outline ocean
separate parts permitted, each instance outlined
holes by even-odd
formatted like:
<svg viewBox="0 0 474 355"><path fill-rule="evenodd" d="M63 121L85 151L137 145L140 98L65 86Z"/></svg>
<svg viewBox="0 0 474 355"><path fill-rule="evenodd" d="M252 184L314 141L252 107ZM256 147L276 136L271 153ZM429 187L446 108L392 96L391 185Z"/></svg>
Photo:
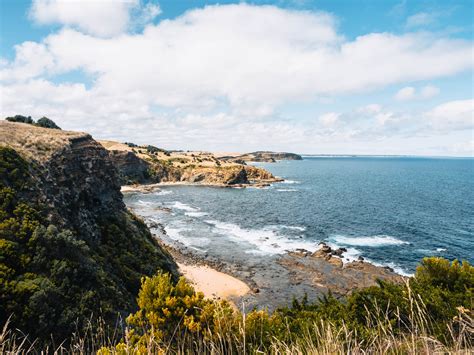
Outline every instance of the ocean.
<svg viewBox="0 0 474 355"><path fill-rule="evenodd" d="M243 261L277 255L299 248L315 251L321 241L335 247L344 247L348 250L344 255L345 262L361 257L377 265L389 266L403 275L414 274L418 262L425 256L440 256L450 259L463 259L473 263L474 247L474 159L402 157L306 157L301 161L282 161L275 163L253 163L285 179L283 183L276 183L267 188L251 188L239 189L198 186L165 186L153 193L126 193L125 203L139 214L164 226L167 233L165 242L182 245L199 253L211 254L218 259Z"/></svg>

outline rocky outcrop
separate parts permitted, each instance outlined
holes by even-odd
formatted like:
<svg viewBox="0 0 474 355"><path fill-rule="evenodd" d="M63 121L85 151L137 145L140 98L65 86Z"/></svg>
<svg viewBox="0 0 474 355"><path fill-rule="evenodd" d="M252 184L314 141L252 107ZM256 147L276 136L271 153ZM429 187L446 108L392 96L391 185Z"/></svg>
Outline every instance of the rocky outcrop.
<svg viewBox="0 0 474 355"><path fill-rule="evenodd" d="M124 151L113 150L109 151L110 159L113 163L117 169L119 173L119 177L121 185L140 183L146 182L150 177L150 164L142 159L138 158L137 155L129 151Z"/></svg>
<svg viewBox="0 0 474 355"><path fill-rule="evenodd" d="M136 184L175 183L185 183L222 186L261 186L273 182L279 181L283 179L276 178L270 173L264 169L239 163L222 161L210 153L206 153L201 157L194 154L186 155L181 151L177 158L171 157L162 152L150 152L135 146L132 150L110 150L110 157L120 175L120 181L121 185ZM117 147L119 145L108 142L105 146Z"/></svg>
<svg viewBox="0 0 474 355"><path fill-rule="evenodd" d="M351 292L356 289L377 285L377 280L397 282L403 282L404 277L397 274L388 267L384 267L376 266L370 263L361 261L343 262L343 253L346 252L345 248L334 249L327 245L322 243L319 249L313 253L303 250L294 251L283 256L278 262L288 270L290 271L292 282L299 284L305 284L316 289L323 293L330 291L337 296L342 296Z"/></svg>
<svg viewBox="0 0 474 355"><path fill-rule="evenodd" d="M272 182L283 181L283 179L277 178L272 174L266 170L264 169L249 165L244 167L245 170L249 181L257 183L260 182L268 182L268 183Z"/></svg>
<svg viewBox="0 0 474 355"><path fill-rule="evenodd" d="M96 222L103 216L115 216L125 212L125 208L120 191L120 183L116 168L110 159L108 152L88 135L71 138L69 142L52 154L50 159L43 162L40 166L42 174L37 175L38 181L38 187L41 195L40 202L48 205L51 223L75 230L87 238L97 239L100 235L100 228Z"/></svg>

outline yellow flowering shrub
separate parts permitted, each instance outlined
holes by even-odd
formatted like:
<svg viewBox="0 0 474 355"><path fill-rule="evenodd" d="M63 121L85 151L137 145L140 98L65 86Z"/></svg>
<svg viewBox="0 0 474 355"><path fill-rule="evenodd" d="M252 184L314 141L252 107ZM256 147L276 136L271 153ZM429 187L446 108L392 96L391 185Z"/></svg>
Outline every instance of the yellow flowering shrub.
<svg viewBox="0 0 474 355"><path fill-rule="evenodd" d="M137 301L139 310L127 318L127 322L131 327L129 334L129 339L132 344L141 345L149 344L151 342L159 343L188 333L192 334L199 333L207 337L211 336L215 328L223 322L217 322L217 317L232 317L234 312L228 303L224 301L219 302L203 298L203 293L195 291L193 287L182 276L177 283L173 284L171 275L167 273L159 273L152 277L146 277L142 279L142 284Z"/></svg>

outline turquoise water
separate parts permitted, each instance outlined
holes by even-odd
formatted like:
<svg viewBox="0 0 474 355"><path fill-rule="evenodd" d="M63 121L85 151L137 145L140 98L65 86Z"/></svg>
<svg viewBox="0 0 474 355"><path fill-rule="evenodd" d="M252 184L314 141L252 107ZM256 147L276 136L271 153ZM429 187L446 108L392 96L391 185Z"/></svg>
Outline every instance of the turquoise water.
<svg viewBox="0 0 474 355"><path fill-rule="evenodd" d="M344 258L351 260L361 256L377 264L388 265L405 274L413 273L417 263L424 256L436 255L473 261L474 249L474 159L455 159L388 157L307 157L302 161L290 161L256 164L287 180L283 183L278 183L264 189L231 189L189 186L170 186L152 194L128 194L125 202L141 214L164 224L170 242L182 244L199 252L210 253L223 258L262 258L298 248L315 250L320 240L335 246L345 246L348 250Z"/></svg>

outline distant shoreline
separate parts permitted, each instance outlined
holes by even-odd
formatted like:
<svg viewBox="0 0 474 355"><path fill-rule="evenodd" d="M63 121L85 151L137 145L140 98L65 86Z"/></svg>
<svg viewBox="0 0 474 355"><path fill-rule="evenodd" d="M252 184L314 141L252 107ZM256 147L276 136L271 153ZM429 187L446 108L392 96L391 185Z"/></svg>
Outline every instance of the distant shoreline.
<svg viewBox="0 0 474 355"><path fill-rule="evenodd" d="M376 155L366 154L299 154L304 158L346 158L359 158L357 157L364 158L409 158L440 159L474 159L474 156L447 156L413 155L380 155L374 154Z"/></svg>

